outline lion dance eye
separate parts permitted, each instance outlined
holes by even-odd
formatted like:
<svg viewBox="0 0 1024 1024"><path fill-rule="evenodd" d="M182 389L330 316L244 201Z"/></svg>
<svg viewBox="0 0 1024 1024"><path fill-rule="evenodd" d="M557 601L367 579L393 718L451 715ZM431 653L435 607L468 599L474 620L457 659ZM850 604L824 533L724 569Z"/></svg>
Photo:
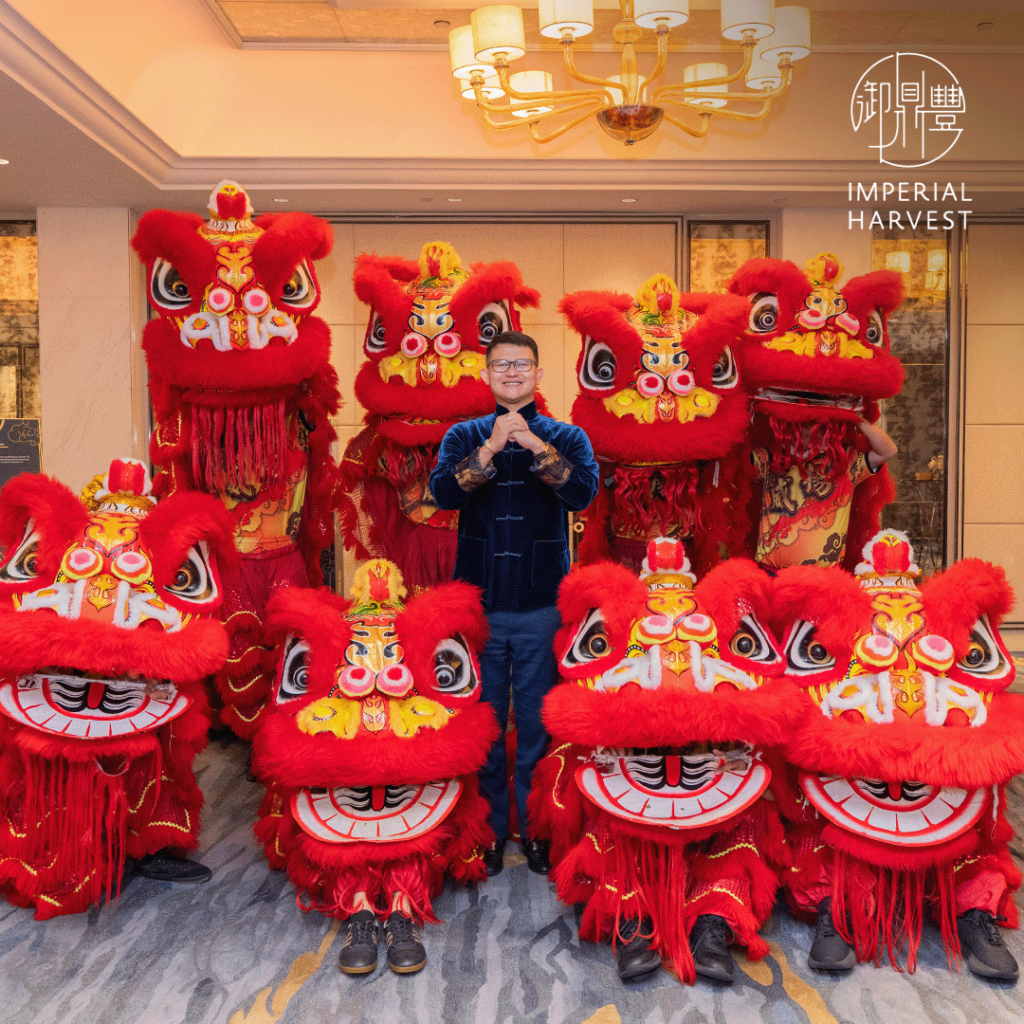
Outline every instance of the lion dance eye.
<svg viewBox="0 0 1024 1024"><path fill-rule="evenodd" d="M770 293L760 293L754 297L749 318L749 329L755 333L769 333L774 331L778 325L779 313L778 300L776 296Z"/></svg>
<svg viewBox="0 0 1024 1024"><path fill-rule="evenodd" d="M364 341L364 347L367 353L371 355L382 352L386 346L386 333L385 326L379 315L374 314L370 321Z"/></svg>
<svg viewBox="0 0 1024 1024"><path fill-rule="evenodd" d="M189 550L185 559L176 571L171 581L165 588L167 592L180 600L198 603L208 603L217 596L217 589L213 573L210 568L208 551L204 542Z"/></svg>
<svg viewBox="0 0 1024 1024"><path fill-rule="evenodd" d="M477 685L477 678L473 668L472 660L464 640L460 637L442 639L434 653L434 670L437 687L443 695L458 696L467 696L473 692Z"/></svg>
<svg viewBox="0 0 1024 1024"><path fill-rule="evenodd" d="M38 534L34 531L33 524L29 520L24 538L5 563L0 569L0 582L17 583L31 580L38 577L39 571L37 551L38 545Z"/></svg>
<svg viewBox="0 0 1024 1024"><path fill-rule="evenodd" d="M610 390L614 387L617 363L615 355L609 346L588 337L579 373L579 379L582 386L592 390Z"/></svg>
<svg viewBox="0 0 1024 1024"><path fill-rule="evenodd" d="M500 303L493 302L486 305L481 311L477 318L478 326L478 337L481 345L485 346L497 336L510 330L510 320L508 312L504 305Z"/></svg>
<svg viewBox="0 0 1024 1024"><path fill-rule="evenodd" d="M150 285L151 295L156 305L166 309L178 310L189 306L193 300L187 285L175 267L164 259L157 258L154 262Z"/></svg>
<svg viewBox="0 0 1024 1024"><path fill-rule="evenodd" d="M820 672L835 666L836 661L825 645L816 639L816 628L814 623L803 621L795 626L785 652L789 670L797 674Z"/></svg>
<svg viewBox="0 0 1024 1024"><path fill-rule="evenodd" d="M1001 678L1008 674L1010 666L1001 649L989 624L984 618L975 623L970 636L967 651L957 664L958 668L975 676L980 676L993 680Z"/></svg>
<svg viewBox="0 0 1024 1024"><path fill-rule="evenodd" d="M563 666L572 668L604 657L612 652L612 644L600 609L592 609L582 624L562 661Z"/></svg>
<svg viewBox="0 0 1024 1024"><path fill-rule="evenodd" d="M741 619L738 629L729 642L729 650L733 653L748 660L764 663L770 663L779 661L779 656L773 644L759 623L751 616L746 616Z"/></svg>
<svg viewBox="0 0 1024 1024"><path fill-rule="evenodd" d="M736 363L730 348L725 347L714 365L712 372L712 384L719 388L731 388L738 383L739 376Z"/></svg>
<svg viewBox="0 0 1024 1024"><path fill-rule="evenodd" d="M311 274L305 264L299 264L294 272L282 289L281 298L287 304L294 307L306 307L312 304L317 295Z"/></svg>
<svg viewBox="0 0 1024 1024"><path fill-rule="evenodd" d="M286 643L277 695L278 704L305 696L308 688L308 659L309 647L304 641L291 636Z"/></svg>
<svg viewBox="0 0 1024 1024"><path fill-rule="evenodd" d="M884 342L884 327L881 312L876 309L869 315L865 338L868 343L877 346L881 346Z"/></svg>

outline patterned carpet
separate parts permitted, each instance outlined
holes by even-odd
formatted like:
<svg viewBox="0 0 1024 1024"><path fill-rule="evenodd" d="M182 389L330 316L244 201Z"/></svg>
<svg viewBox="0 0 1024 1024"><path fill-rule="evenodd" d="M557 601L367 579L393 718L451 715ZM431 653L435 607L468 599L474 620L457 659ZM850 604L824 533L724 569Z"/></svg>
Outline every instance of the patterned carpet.
<svg viewBox="0 0 1024 1024"><path fill-rule="evenodd" d="M730 987L703 981L688 989L663 970L627 986L618 980L610 947L579 942L574 911L558 904L546 879L529 872L515 845L502 875L475 889L447 888L435 906L444 923L423 930L430 963L419 975L395 976L382 962L374 974L349 979L336 968L340 944L337 923L299 911L285 875L268 870L251 834L261 787L244 779L245 747L238 743L209 748L199 761L199 779L206 795L202 859L215 871L212 883L192 888L134 879L111 909L38 923L26 909L0 907L0 1018L8 1024L370 1024L523 1024L528 1021L561 1024L780 1024L854 1022L868 1024L1017 1024L1024 1019L1024 989L949 971L936 929L926 926L917 973L911 976L863 964L837 980L818 975L805 966L812 929L792 919L781 904L765 930L773 952L761 963L747 963L740 953L736 983ZM1024 825L1024 785L1016 779L1010 793L1011 817L1019 832ZM1024 933L1006 933L1010 950L1024 964ZM1019 864L1024 850L1017 840L1013 850Z"/></svg>

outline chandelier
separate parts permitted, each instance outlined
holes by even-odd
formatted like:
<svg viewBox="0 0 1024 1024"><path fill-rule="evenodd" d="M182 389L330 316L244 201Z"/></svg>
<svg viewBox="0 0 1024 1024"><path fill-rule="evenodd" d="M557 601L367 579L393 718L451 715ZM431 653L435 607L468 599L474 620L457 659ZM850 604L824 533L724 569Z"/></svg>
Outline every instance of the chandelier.
<svg viewBox="0 0 1024 1024"><path fill-rule="evenodd" d="M463 83L462 97L476 101L488 126L501 131L527 126L538 143L551 141L594 115L607 134L629 146L653 133L664 120L694 137L706 136L712 115L742 121L760 121L769 114L772 101L790 85L793 61L810 54L810 11L801 7L775 7L774 0L721 0L721 35L742 46L742 65L731 73L724 63L699 63L685 68L682 82L651 85L666 69L670 33L689 19L689 0L619 0L621 19L612 30L612 38L621 50L621 74L604 78L584 74L575 65L574 42L594 31L594 0L539 0L540 35L560 41L568 75L590 88L555 91L550 72L533 70L510 73L510 63L526 53L522 9L509 3L474 9L470 24L449 32L452 74ZM647 30L653 31L657 47L652 69L645 78L639 74L635 47ZM730 89L731 84L742 80L746 88Z"/></svg>

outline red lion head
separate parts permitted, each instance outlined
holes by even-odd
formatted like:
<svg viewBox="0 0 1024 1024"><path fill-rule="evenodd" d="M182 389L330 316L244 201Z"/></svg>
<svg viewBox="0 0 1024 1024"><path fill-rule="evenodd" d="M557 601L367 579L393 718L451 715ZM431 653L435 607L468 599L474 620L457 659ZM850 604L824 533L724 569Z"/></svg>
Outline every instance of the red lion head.
<svg viewBox="0 0 1024 1024"><path fill-rule="evenodd" d="M774 597L789 675L807 694L811 709L786 746L787 757L797 766L804 800L822 823L825 845L874 867L879 910L847 907L860 958L875 952L880 916L889 913L883 893L890 890L909 900L904 916L911 966L920 935L921 891L939 903L947 943L956 951L949 866L970 857L1017 879L1004 845L1012 832L1004 819L1003 785L1024 767L1024 698L1005 693L1016 672L997 629L1013 601L1003 570L977 559L966 559L922 583L906 535L885 529L866 544L855 577L832 569L793 567L780 572ZM891 956L897 944L886 932Z"/></svg>
<svg viewBox="0 0 1024 1024"><path fill-rule="evenodd" d="M83 910L119 882L126 856L140 857L166 846L193 848L197 842L202 797L191 770L193 757L206 742L205 677L218 670L228 654L224 626L212 619L222 602L218 561L234 559L230 523L221 505L205 495L181 494L155 503L143 464L118 460L88 488L84 505L63 485L42 475L17 476L0 494L0 542L7 552L0 566L0 591L7 599L0 615L2 748L0 770L4 779L0 833L0 883L13 902L36 906L38 918Z"/></svg>
<svg viewBox="0 0 1024 1024"><path fill-rule="evenodd" d="M748 260L729 281L729 291L750 300L749 333L758 344L743 352L742 369L757 410L790 421L878 418L873 403L898 394L904 379L903 365L891 352L886 317L902 303L904 293L901 275L891 271L877 271L851 279L840 289L838 282L844 270L835 254L823 253L808 261L802 273L792 262L763 258Z"/></svg>
<svg viewBox="0 0 1024 1024"><path fill-rule="evenodd" d="M429 904L447 867L458 879L480 879L485 875L477 847L490 842L486 805L477 791L476 776L498 731L490 705L480 703L476 654L487 632L477 590L459 582L438 587L402 605L405 588L395 566L375 559L359 569L354 586L355 604L325 591L281 590L269 604L268 626L279 639L280 661L276 687L254 743L254 765L269 789L257 830L273 866L287 868L295 885L320 912L343 917L352 911L351 896L363 890L383 906L395 888L408 892L418 919L433 919Z"/></svg>
<svg viewBox="0 0 1024 1024"><path fill-rule="evenodd" d="M363 254L358 261L354 276L356 295L372 308L363 347L368 358L356 377L355 394L383 435L409 445L438 444L451 423L487 414L494 408L490 390L479 378L487 343L502 332L521 328L517 306L537 307L540 293L524 286L518 269L510 261L473 265L469 274L463 270L459 256L447 242L426 243L417 261Z"/></svg>

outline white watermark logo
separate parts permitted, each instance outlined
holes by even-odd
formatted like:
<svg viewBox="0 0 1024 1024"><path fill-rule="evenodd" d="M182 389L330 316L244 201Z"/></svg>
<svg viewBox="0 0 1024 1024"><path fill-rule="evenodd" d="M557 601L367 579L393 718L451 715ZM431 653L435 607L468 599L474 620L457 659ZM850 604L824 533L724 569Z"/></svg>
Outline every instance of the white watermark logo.
<svg viewBox="0 0 1024 1024"><path fill-rule="evenodd" d="M860 77L851 100L851 120L855 133L863 128L879 140L869 148L878 149L880 163L901 168L923 167L939 159L951 150L964 129L957 127L957 117L965 113L964 93L954 74L937 59L915 53L897 53L878 60Z"/></svg>

